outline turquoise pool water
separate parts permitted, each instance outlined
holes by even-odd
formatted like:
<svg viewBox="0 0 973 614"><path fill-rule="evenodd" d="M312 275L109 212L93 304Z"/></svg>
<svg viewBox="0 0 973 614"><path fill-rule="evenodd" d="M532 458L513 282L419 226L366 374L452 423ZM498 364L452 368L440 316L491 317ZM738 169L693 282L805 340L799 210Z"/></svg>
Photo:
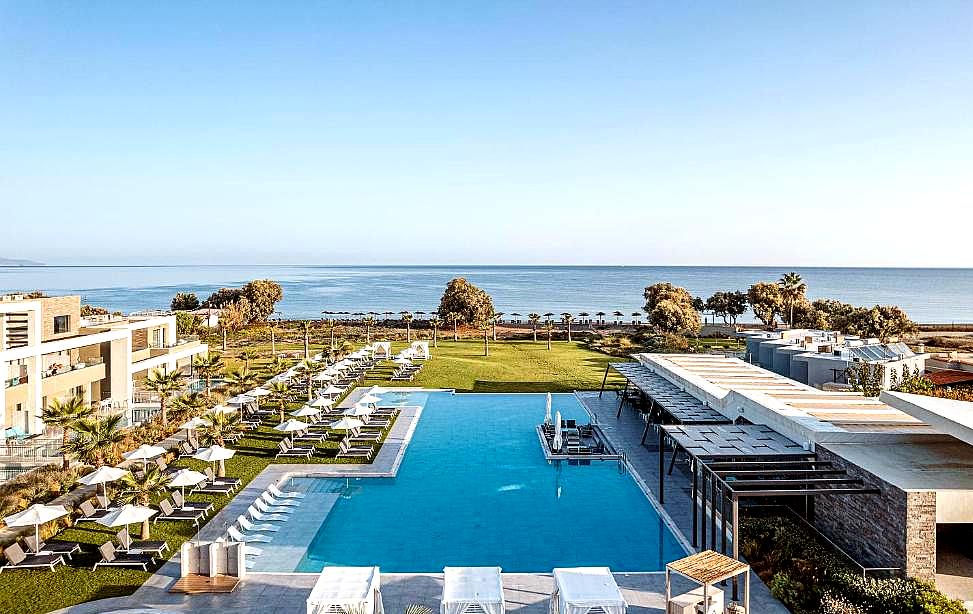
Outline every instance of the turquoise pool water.
<svg viewBox="0 0 973 614"><path fill-rule="evenodd" d="M544 394L455 394L444 392L403 394L395 392L384 395L385 404L425 406L396 478L325 479L296 478L290 487L308 493L307 503L321 511L321 521L295 568L292 557L281 571L319 572L325 565L378 565L386 572L437 572L447 565L500 565L506 572L546 572L557 566L607 565L617 571L655 571L685 553L634 480L613 461L592 461L590 465L551 464L546 461L534 428L544 418ZM553 407L565 417L587 422L587 413L573 395L554 395ZM307 527L292 536L286 527L276 535L268 550L307 543Z"/></svg>

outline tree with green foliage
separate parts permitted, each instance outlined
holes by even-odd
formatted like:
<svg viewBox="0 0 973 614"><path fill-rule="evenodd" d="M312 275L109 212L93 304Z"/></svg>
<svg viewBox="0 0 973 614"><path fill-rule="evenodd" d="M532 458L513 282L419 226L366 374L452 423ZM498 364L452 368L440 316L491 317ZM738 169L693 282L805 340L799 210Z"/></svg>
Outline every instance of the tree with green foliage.
<svg viewBox="0 0 973 614"><path fill-rule="evenodd" d="M694 305L694 297L684 288L674 286L666 281L646 287L644 293L645 302L644 310L648 315L649 322L661 332L689 334L698 334L701 324L699 313Z"/></svg>
<svg viewBox="0 0 973 614"><path fill-rule="evenodd" d="M828 329L829 323L828 318L826 313L817 309L813 304L805 299L802 299L790 305L790 310L791 326L797 328L802 328L824 330Z"/></svg>
<svg viewBox="0 0 973 614"><path fill-rule="evenodd" d="M806 295L807 285L803 280L801 275L795 272L784 273L778 282L784 306L788 308L790 312L789 324L794 327L794 311L795 305L802 301L806 303Z"/></svg>
<svg viewBox="0 0 973 614"><path fill-rule="evenodd" d="M185 311L179 311L175 313L176 321L176 330L178 336L185 336L197 334L202 321L198 315Z"/></svg>
<svg viewBox="0 0 973 614"><path fill-rule="evenodd" d="M544 328L547 334L547 349L550 350L552 349L552 336L555 328L554 323L550 320L546 320L544 323Z"/></svg>
<svg viewBox="0 0 973 614"><path fill-rule="evenodd" d="M492 300L486 292L463 278L455 278L448 283L440 302L438 313L460 314L463 320L477 329L491 320L495 312Z"/></svg>
<svg viewBox="0 0 973 614"><path fill-rule="evenodd" d="M433 347L438 349L438 331L441 324L440 318L436 315L435 315L429 319L429 323L433 330Z"/></svg>
<svg viewBox="0 0 973 614"><path fill-rule="evenodd" d="M137 475L131 472L124 475L121 479L122 488L118 499L123 503L129 503L145 507L149 506L155 496L165 492L171 478L157 466L149 466L145 471ZM150 521L147 517L142 523L140 538L144 540L150 538Z"/></svg>
<svg viewBox="0 0 973 614"><path fill-rule="evenodd" d="M863 394L865 397L878 397L883 388L885 369L884 364L872 364L865 362L853 364L846 369L846 375L848 382L852 389Z"/></svg>
<svg viewBox="0 0 973 614"><path fill-rule="evenodd" d="M251 281L242 287L241 292L243 297L249 301L249 323L266 321L274 312L276 303L283 299L283 291L281 285L271 280L260 279Z"/></svg>
<svg viewBox="0 0 973 614"><path fill-rule="evenodd" d="M205 356L201 355L197 355L192 362L192 366L195 373L205 381L207 397L211 395L212 387L212 380L220 374L224 366L221 354L215 353L209 353Z"/></svg>
<svg viewBox="0 0 973 614"><path fill-rule="evenodd" d="M225 446L226 441L231 439L241 431L243 426L240 412L217 412L207 417L208 423L200 429L200 436L204 444L210 446L215 445ZM225 477L225 462L220 460L218 466L218 477Z"/></svg>
<svg viewBox="0 0 973 614"><path fill-rule="evenodd" d="M224 373L224 380L229 389L232 394L239 394L252 389L260 383L260 379L257 374L243 368L237 368L233 369L227 369Z"/></svg>
<svg viewBox="0 0 973 614"><path fill-rule="evenodd" d="M200 301L195 293L185 292L178 292L172 299L170 305L171 311L190 311L198 309L200 306Z"/></svg>
<svg viewBox="0 0 973 614"><path fill-rule="evenodd" d="M122 428L122 422L125 417L123 413L100 418L96 417L88 417L78 420L71 429L77 434L66 445L67 452L82 461L93 465L97 468L103 466L107 460L115 460L117 447L125 438L125 434Z"/></svg>
<svg viewBox="0 0 973 614"><path fill-rule="evenodd" d="M243 296L242 290L238 288L220 288L212 293L207 299L202 302L202 307L217 309L223 309L239 301Z"/></svg>
<svg viewBox="0 0 973 614"><path fill-rule="evenodd" d="M201 414L210 404L209 398L197 392L187 392L172 399L171 404L171 408L189 416L196 416Z"/></svg>
<svg viewBox="0 0 973 614"><path fill-rule="evenodd" d="M310 401L313 399L313 377L316 372L318 372L319 364L309 359L305 359L295 367L296 369L305 375L307 384L307 400Z"/></svg>
<svg viewBox="0 0 973 614"><path fill-rule="evenodd" d="M62 433L62 469L66 471L70 466L70 461L67 452L71 429L81 420L92 416L94 409L79 396L74 396L67 400L54 399L48 402L47 406L42 409L41 418L46 426L60 429Z"/></svg>
<svg viewBox="0 0 973 614"><path fill-rule="evenodd" d="M746 293L738 291L718 291L706 300L704 305L706 310L723 319L724 324L730 324L735 325L738 317L747 311L748 305Z"/></svg>
<svg viewBox="0 0 973 614"><path fill-rule="evenodd" d="M934 384L924 376L918 366L912 371L907 364L903 366L901 376L893 368L890 373L890 390L912 394L927 394L934 388Z"/></svg>
<svg viewBox="0 0 973 614"><path fill-rule="evenodd" d="M538 325L541 320L541 314L533 312L528 314L528 319L531 324L533 337L533 342L536 343L537 341L537 331Z"/></svg>
<svg viewBox="0 0 973 614"><path fill-rule="evenodd" d="M180 390L182 386L183 374L178 371L174 371L167 373L160 369L155 369L148 374L144 383L145 387L149 390L159 395L160 401L160 410L161 420L163 428L167 428L168 424L167 405L169 400L174 394Z"/></svg>
<svg viewBox="0 0 973 614"><path fill-rule="evenodd" d="M289 387L284 381L275 381L266 386L271 394L271 398L279 403L280 421L284 422L285 418L284 415L286 407L286 403L289 395Z"/></svg>
<svg viewBox="0 0 973 614"><path fill-rule="evenodd" d="M747 295L747 299L756 317L767 327L774 327L777 317L783 313L784 303L780 288L776 283L758 282L750 286Z"/></svg>
<svg viewBox="0 0 973 614"><path fill-rule="evenodd" d="M565 325L567 334L567 340L569 343L572 342L572 323L574 319L573 315L567 312L561 314L561 322Z"/></svg>
<svg viewBox="0 0 973 614"><path fill-rule="evenodd" d="M239 355L240 359L244 361L244 368L249 371L250 368L250 362L256 359L259 355L255 348L248 347L241 351Z"/></svg>
<svg viewBox="0 0 973 614"><path fill-rule="evenodd" d="M411 343L411 324L414 318L413 314L406 312L401 312L401 318L405 325L407 330L407 343Z"/></svg>

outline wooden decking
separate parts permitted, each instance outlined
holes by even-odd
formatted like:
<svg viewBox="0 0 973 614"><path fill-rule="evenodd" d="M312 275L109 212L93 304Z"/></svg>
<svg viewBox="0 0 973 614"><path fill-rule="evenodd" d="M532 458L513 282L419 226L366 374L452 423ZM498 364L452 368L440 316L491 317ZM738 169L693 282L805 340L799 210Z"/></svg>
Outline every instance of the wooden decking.
<svg viewBox="0 0 973 614"><path fill-rule="evenodd" d="M240 582L239 578L223 575L212 577L197 575L191 575L178 579L168 590L172 593L194 594L215 593L230 593L235 589Z"/></svg>

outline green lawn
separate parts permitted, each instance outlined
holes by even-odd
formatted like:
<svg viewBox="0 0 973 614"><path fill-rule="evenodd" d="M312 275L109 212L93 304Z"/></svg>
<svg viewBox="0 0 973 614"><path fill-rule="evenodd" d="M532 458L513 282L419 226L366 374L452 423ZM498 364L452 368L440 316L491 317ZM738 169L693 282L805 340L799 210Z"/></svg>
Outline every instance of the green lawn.
<svg viewBox="0 0 973 614"><path fill-rule="evenodd" d="M546 342L490 342L490 357L483 357L483 341L458 341L441 341L414 382L388 382L393 366L388 363L375 370L366 384L419 386L454 389L465 392L566 392L600 387L607 362L616 359L588 350L576 343L555 342L549 351ZM41 613L90 600L131 594L151 575L145 572L110 568L90 569L98 557L94 553L97 546L111 539L117 531L105 528L95 523L84 523L60 533L57 538L89 543L86 554L75 556L75 561L53 573L33 571L9 571L0 575L0 612L27 614ZM270 428L277 418L270 418L264 426L230 447L239 450L238 454L227 462L227 474L241 478L245 485L272 462L304 463L305 459L272 459L281 436ZM153 526L152 539L166 539L174 552L197 532L191 523L161 522ZM334 462L335 442L323 442L315 458L317 462ZM228 498L211 495L194 495L192 499L213 501L217 511L228 502ZM177 463L201 470L206 464L193 460ZM254 368L265 365L267 358L263 357L252 364ZM612 373L608 382L618 384L617 374ZM269 355L269 348L258 346L257 350ZM395 350L405 347L405 343L396 343ZM289 409L299 407L301 403L295 401Z"/></svg>

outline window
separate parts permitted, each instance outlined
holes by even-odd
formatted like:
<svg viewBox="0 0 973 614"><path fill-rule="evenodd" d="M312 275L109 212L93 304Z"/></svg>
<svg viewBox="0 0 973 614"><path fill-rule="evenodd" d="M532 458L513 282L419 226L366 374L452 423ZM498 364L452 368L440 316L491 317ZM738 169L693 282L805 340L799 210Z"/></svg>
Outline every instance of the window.
<svg viewBox="0 0 973 614"><path fill-rule="evenodd" d="M54 334L58 334L65 333L69 332L70 328L69 323L70 316L67 315L54 316Z"/></svg>

